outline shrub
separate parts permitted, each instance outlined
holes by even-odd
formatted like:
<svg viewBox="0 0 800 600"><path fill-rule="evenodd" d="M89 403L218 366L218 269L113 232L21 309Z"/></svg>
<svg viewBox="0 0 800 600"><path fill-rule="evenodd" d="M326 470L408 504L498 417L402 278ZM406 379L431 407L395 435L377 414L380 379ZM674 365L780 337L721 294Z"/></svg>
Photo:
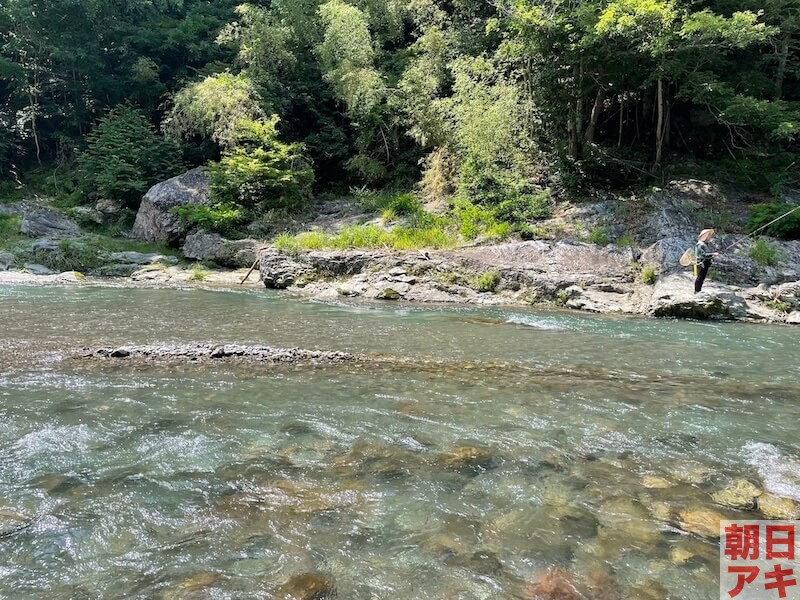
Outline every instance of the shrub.
<svg viewBox="0 0 800 600"><path fill-rule="evenodd" d="M234 146L226 150L219 162L210 164L207 169L209 175L211 196L217 203L226 203L259 210L283 209L291 211L301 209L310 196L313 172L303 153L303 147L299 144L287 144L278 140L277 128L278 118L274 117L268 120L239 122Z"/></svg>
<svg viewBox="0 0 800 600"><path fill-rule="evenodd" d="M650 265L646 265L642 270L640 276L642 282L648 285L654 284L657 278L657 273L655 268Z"/></svg>
<svg viewBox="0 0 800 600"><path fill-rule="evenodd" d="M605 246L609 244L609 235L607 229L604 227L600 226L593 229L590 234L590 239L591 243L601 246Z"/></svg>
<svg viewBox="0 0 800 600"><path fill-rule="evenodd" d="M391 201L388 208L392 210L397 215L411 215L416 214L422 211L422 206L415 196L410 193L396 195Z"/></svg>
<svg viewBox="0 0 800 600"><path fill-rule="evenodd" d="M751 231L757 230L771 221L792 210L797 207L791 204L774 202L772 203L755 205L752 207L748 225ZM795 212L771 225L764 230L765 234L775 237L789 240L800 239L800 208Z"/></svg>
<svg viewBox="0 0 800 600"><path fill-rule="evenodd" d="M202 282L206 280L208 273L200 264L193 264L191 268L191 273L189 277L188 276L188 281L198 282Z"/></svg>
<svg viewBox="0 0 800 600"><path fill-rule="evenodd" d="M144 193L152 184L175 175L182 169L179 148L172 142L157 134L144 116L131 106L122 105L115 108L100 120L87 138L88 146L78 159L81 187L89 196L120 200L135 210Z"/></svg>
<svg viewBox="0 0 800 600"><path fill-rule="evenodd" d="M788 302L780 300L769 300L765 302L765 305L775 311L783 313L787 313L791 311L791 306Z"/></svg>
<svg viewBox="0 0 800 600"><path fill-rule="evenodd" d="M521 223L525 223L529 221L548 218L552 215L552 205L549 191L538 194L521 194L510 199L500 202L494 210L494 216L499 220L508 222L514 224Z"/></svg>
<svg viewBox="0 0 800 600"><path fill-rule="evenodd" d="M466 200L459 200L454 207L453 213L457 221L459 231L463 237L469 240L474 239L484 231L490 227L496 222L493 214L491 210L480 207Z"/></svg>
<svg viewBox="0 0 800 600"><path fill-rule="evenodd" d="M200 228L226 235L235 235L238 229L247 219L246 211L241 207L231 203L222 202L210 205L191 205L178 206L171 209L185 225L195 228Z"/></svg>
<svg viewBox="0 0 800 600"><path fill-rule="evenodd" d="M758 264L761 266L774 266L779 260L779 253L777 249L762 238L758 238L754 243L749 252L750 257Z"/></svg>
<svg viewBox="0 0 800 600"><path fill-rule="evenodd" d="M476 278L473 287L481 292L494 292L499 284L501 279L500 274L496 271L487 271Z"/></svg>

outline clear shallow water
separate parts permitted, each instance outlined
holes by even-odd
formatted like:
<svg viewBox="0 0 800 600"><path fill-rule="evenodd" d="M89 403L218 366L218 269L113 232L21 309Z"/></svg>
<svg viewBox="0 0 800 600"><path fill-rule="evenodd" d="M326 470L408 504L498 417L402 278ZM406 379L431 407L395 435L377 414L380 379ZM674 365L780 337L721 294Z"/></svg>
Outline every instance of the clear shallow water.
<svg viewBox="0 0 800 600"><path fill-rule="evenodd" d="M392 304L349 306L290 300L264 292L235 293L165 290L0 287L0 514L32 518L29 527L0 539L0 597L51 598L262 598L279 597L287 580L300 573L323 572L335 583L339 598L522 598L525 583L550 566L565 568L581 582L610 574L613 598L717 598L718 563L715 543L678 532L673 515L686 508L713 507L709 495L729 479L744 476L780 494L800 499L800 423L797 329L777 327L645 320L514 309L408 308ZM189 341L253 343L412 357L410 364L297 367L234 364L147 366L122 363L92 364L63 357L72 349L90 345ZM675 485L665 489L646 489L643 476L662 476ZM677 548L693 555L685 562L673 560Z"/></svg>

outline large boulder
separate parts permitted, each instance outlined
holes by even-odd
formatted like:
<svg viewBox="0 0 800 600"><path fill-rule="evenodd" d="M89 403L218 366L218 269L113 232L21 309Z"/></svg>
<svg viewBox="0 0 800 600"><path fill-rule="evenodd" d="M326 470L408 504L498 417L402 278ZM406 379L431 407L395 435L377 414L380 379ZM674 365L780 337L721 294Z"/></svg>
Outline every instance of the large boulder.
<svg viewBox="0 0 800 600"><path fill-rule="evenodd" d="M238 268L251 266L257 258L258 242L252 239L234 240L229 240L217 234L200 230L187 236L183 247L183 255L189 259L212 261L222 266Z"/></svg>
<svg viewBox="0 0 800 600"><path fill-rule="evenodd" d="M20 224L20 229L21 233L34 237L44 237L57 238L72 237L80 234L80 228L75 222L62 214L47 209L39 208L25 213Z"/></svg>
<svg viewBox="0 0 800 600"><path fill-rule="evenodd" d="M750 312L744 299L728 291L719 291L715 289L694 294L691 280L678 274L659 279L655 286L649 310L650 314L657 317L667 317L722 320L734 320L746 318Z"/></svg>
<svg viewBox="0 0 800 600"><path fill-rule="evenodd" d="M264 284L267 288L286 289L301 280L315 273L314 267L300 258L296 259L279 251L272 249L268 249L260 252L260 273Z"/></svg>
<svg viewBox="0 0 800 600"><path fill-rule="evenodd" d="M189 205L201 205L209 203L209 179L200 167L155 185L145 194L136 217L132 233L137 239L175 245L186 235L186 228L171 210L175 207Z"/></svg>

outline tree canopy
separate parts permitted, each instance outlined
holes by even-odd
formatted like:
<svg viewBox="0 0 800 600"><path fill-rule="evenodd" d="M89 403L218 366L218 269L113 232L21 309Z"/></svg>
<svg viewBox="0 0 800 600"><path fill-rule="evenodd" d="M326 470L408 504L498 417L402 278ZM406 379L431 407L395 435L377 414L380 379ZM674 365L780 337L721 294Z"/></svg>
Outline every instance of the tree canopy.
<svg viewBox="0 0 800 600"><path fill-rule="evenodd" d="M449 179L443 187L478 203L491 204L550 187L619 182L662 171L686 159L760 165L736 170L777 189L794 178L800 150L800 7L797 0L592 0L581 2L551 0L265 0L248 3L194 0L4 0L0 14L0 178L48 163L68 164L81 155L83 172L102 161L92 157L113 120L135 123L134 109L159 132L182 142L184 163L222 160L229 169L248 160L260 169L274 162L292 165L291 156L302 156L300 172L284 175L304 189L313 178L318 190L327 185L372 186ZM131 157L117 156L126 193L150 183L146 170L133 175ZM108 173L88 175L113 186Z"/></svg>

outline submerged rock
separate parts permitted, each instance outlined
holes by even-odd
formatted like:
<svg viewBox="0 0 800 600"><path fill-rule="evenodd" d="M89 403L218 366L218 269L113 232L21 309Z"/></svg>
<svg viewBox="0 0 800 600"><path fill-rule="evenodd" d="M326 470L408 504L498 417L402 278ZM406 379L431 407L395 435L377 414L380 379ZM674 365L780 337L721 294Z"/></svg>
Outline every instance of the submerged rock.
<svg viewBox="0 0 800 600"><path fill-rule="evenodd" d="M727 518L714 510L702 508L690 508L680 512L678 516L679 525L684 531L708 538L718 538L720 535L720 523Z"/></svg>
<svg viewBox="0 0 800 600"><path fill-rule="evenodd" d="M800 508L794 500L788 498L780 497L769 493L765 493L758 497L757 502L759 511L768 519L785 520L797 520L800 516Z"/></svg>
<svg viewBox="0 0 800 600"><path fill-rule="evenodd" d="M538 575L531 581L524 586L521 596L524 600L583 600L587 597L575 580L571 573L561 568L552 568Z"/></svg>
<svg viewBox="0 0 800 600"><path fill-rule="evenodd" d="M440 456L437 462L446 469L475 474L489 470L495 467L499 464L499 458L491 449L472 446L463 446L452 449L453 450Z"/></svg>
<svg viewBox="0 0 800 600"><path fill-rule="evenodd" d="M723 506L740 509L751 509L755 504L756 498L763 494L763 490L758 487L754 484L744 479L737 479L727 486L725 489L712 493L711 496L714 502Z"/></svg>
<svg viewBox="0 0 800 600"><path fill-rule="evenodd" d="M275 596L280 600L330 600L336 597L335 587L332 579L329 575L319 572L308 572L295 575L282 585L275 592Z"/></svg>
<svg viewBox="0 0 800 600"><path fill-rule="evenodd" d="M23 531L32 525L33 519L18 513L12 509L4 508L0 508L0 539L9 537Z"/></svg>
<svg viewBox="0 0 800 600"><path fill-rule="evenodd" d="M220 579L220 575L215 573L207 572L199 572L187 577L176 585L165 590L162 596L163 600L188 600L200 597L204 590L215 585Z"/></svg>

